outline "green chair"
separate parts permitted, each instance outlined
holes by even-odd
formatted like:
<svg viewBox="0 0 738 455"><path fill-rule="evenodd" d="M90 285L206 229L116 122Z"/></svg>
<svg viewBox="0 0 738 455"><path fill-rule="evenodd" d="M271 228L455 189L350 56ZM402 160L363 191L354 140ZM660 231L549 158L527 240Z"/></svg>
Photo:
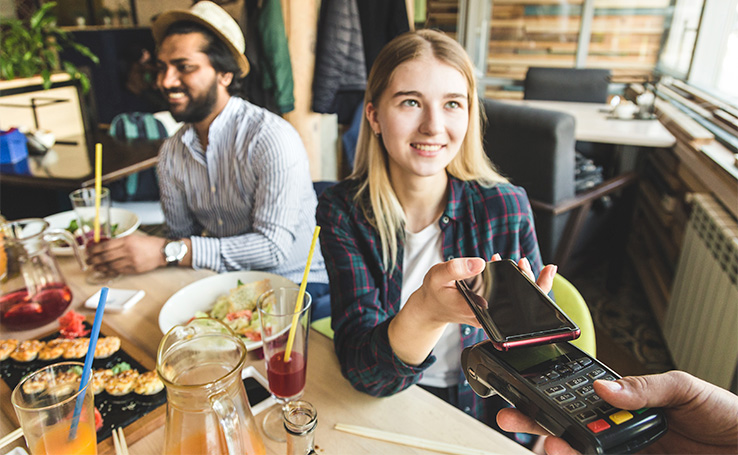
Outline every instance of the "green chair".
<svg viewBox="0 0 738 455"><path fill-rule="evenodd" d="M326 336L331 339L335 338L334 337L334 332L331 327L331 317L329 316L317 320L312 322L311 327L320 333Z"/></svg>
<svg viewBox="0 0 738 455"><path fill-rule="evenodd" d="M581 336L572 342L576 346L584 351L593 357L596 357L596 340L594 326L589 309L585 301L581 295L573 285L561 275L556 274L553 283L552 289L556 303L581 329Z"/></svg>

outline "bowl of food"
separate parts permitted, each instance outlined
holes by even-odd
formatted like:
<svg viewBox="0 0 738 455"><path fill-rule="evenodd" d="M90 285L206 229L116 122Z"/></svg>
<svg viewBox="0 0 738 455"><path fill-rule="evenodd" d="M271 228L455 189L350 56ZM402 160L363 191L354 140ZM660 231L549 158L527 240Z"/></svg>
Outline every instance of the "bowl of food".
<svg viewBox="0 0 738 455"><path fill-rule="evenodd" d="M237 335L241 336L248 350L256 349L262 345L260 327L256 306L259 296L268 290L283 287L298 287L298 285L288 279L278 275L259 271L238 271L223 273L199 280L186 286L174 294L166 301L159 314L159 328L165 335L173 326L185 324L195 317L212 317L220 320L229 326Z"/></svg>
<svg viewBox="0 0 738 455"><path fill-rule="evenodd" d="M111 208L110 211L112 230L112 234L114 238L124 237L136 231L140 225L140 219L135 213L125 209L117 208ZM65 229L74 235L80 247L84 248L83 236L77 224L78 223L75 211L71 210L44 217L51 229ZM54 242L51 247L52 252L56 255L72 255L72 250L71 246L61 243Z"/></svg>

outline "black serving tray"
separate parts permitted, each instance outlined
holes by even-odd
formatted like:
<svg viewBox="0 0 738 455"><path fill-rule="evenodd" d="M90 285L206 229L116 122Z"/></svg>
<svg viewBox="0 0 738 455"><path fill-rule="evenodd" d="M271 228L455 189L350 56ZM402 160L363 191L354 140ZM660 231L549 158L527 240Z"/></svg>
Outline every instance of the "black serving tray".
<svg viewBox="0 0 738 455"><path fill-rule="evenodd" d="M113 396L104 391L95 396L95 405L103 418L103 425L97 433L98 443L109 438L115 428L128 426L155 410L166 402L166 389L158 393L148 396L139 395L133 392L123 396ZM84 363L84 358L76 359L35 360L28 362L19 362L9 358L0 362L0 378L11 392L27 374L49 365L70 361L78 361ZM143 373L150 370L145 367L125 349L125 344L122 339L121 349L106 359L93 359L92 369L110 368L122 362L126 362L140 373ZM59 337L59 333L55 332L39 339L42 341L48 341ZM107 336L118 336L101 330L100 337ZM84 320L85 329L90 329L91 325ZM11 407L9 396L3 398Z"/></svg>

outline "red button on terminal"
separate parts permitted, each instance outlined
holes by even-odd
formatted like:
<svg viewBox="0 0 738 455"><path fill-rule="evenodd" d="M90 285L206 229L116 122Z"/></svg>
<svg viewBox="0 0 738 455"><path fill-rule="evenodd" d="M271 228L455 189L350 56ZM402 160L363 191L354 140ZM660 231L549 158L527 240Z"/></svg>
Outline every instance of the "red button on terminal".
<svg viewBox="0 0 738 455"><path fill-rule="evenodd" d="M607 429L611 427L610 426L606 421L602 419L598 419L598 420L592 422L586 425L593 433L598 433Z"/></svg>

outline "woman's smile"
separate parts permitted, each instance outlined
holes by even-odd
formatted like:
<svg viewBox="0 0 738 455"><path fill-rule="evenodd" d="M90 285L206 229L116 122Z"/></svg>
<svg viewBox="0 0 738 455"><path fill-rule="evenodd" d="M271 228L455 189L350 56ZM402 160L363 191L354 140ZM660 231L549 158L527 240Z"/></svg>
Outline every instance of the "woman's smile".
<svg viewBox="0 0 738 455"><path fill-rule="evenodd" d="M411 146L415 149L420 156L427 157L434 157L438 155L442 150L445 146L441 144L412 143L411 142Z"/></svg>

